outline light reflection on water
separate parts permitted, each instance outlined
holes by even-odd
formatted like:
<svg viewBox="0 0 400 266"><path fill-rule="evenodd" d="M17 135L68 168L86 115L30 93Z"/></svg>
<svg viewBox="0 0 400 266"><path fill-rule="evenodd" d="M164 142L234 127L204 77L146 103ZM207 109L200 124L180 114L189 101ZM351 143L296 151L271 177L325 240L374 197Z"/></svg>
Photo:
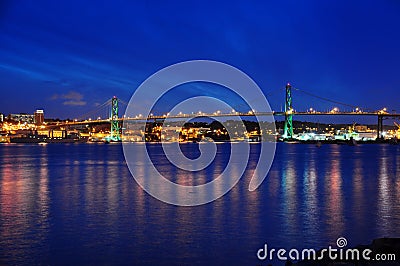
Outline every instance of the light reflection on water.
<svg viewBox="0 0 400 266"><path fill-rule="evenodd" d="M281 179L281 183L283 191L283 207L282 211L283 211L282 215L288 218L283 221L285 223L286 229L289 233L289 228L295 229L291 232L299 231L297 230L298 224L297 220L299 215L297 207L298 203L297 196L297 184L296 186L297 178L297 173L295 165L295 160L291 160L287 162L287 166L283 169L283 173Z"/></svg>
<svg viewBox="0 0 400 266"><path fill-rule="evenodd" d="M325 204L325 212L327 215L327 224L330 229L331 234L329 234L330 238L334 240L336 236L340 236L343 235L344 220L343 209L342 193L343 189L342 187L341 164L340 152L335 152L331 159L331 163L326 170L325 179L325 193L327 200ZM333 148L334 149L339 147L334 145Z"/></svg>
<svg viewBox="0 0 400 266"><path fill-rule="evenodd" d="M305 224L309 225L304 229L311 233L314 233L314 235L310 235L310 237L317 237L313 228L318 225L319 221L318 214L320 210L320 207L318 203L317 192L317 181L318 183L315 157L315 150L312 150L309 155L312 159L310 161L306 160L304 163L305 165L303 173L303 188L302 192L305 198L304 203L304 210L301 214Z"/></svg>
<svg viewBox="0 0 400 266"><path fill-rule="evenodd" d="M386 236L397 237L400 226L400 147L384 145L363 145L355 147L334 145L325 145L320 148L310 145L279 144L275 160L268 177L257 191L249 192L248 185L256 164L257 145L252 145L252 155L245 176L228 194L214 202L198 207L178 207L165 204L151 197L136 184L125 165L121 145L43 145L0 145L0 264L86 264L185 265L258 264L255 253L265 242L271 247L321 248L334 243L339 236L346 236L350 245L367 244L374 238ZM160 172L168 174L171 181L183 184L204 184L220 174L226 165L228 145L220 144L214 165L197 173L185 172L174 168L160 157L157 167ZM148 167L142 163L144 154L138 153L136 165L145 182L148 174ZM160 151L161 145L151 145L150 149L157 155ZM182 147L188 153L195 149L189 144ZM222 187L215 187L208 193L217 193ZM171 193L162 188L157 188L163 193ZM239 169L232 167L233 175Z"/></svg>

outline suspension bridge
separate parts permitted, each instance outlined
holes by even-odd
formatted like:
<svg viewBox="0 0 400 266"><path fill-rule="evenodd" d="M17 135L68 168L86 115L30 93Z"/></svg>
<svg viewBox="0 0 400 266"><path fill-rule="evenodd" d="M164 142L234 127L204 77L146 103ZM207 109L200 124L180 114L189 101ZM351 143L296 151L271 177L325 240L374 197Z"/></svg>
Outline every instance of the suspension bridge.
<svg viewBox="0 0 400 266"><path fill-rule="evenodd" d="M400 113L389 113L386 107L380 110L372 111L369 109L359 107L319 96L297 88L292 87L289 82L285 87L285 106L284 111L274 111L266 112L258 111L238 112L234 110L231 112L225 112L218 111L210 113L202 112L187 114L181 112L177 114L171 114L155 115L151 114L146 117L140 114L133 117L121 117L119 114L119 104L127 105L127 103L115 96L109 100L98 106L93 110L81 116L84 117L89 117L95 114L99 110L106 108L108 111L108 118L103 118L99 117L95 119L88 118L76 119L70 121L49 123L45 126L49 128L60 127L65 127L77 125L88 125L110 123L110 134L106 140L117 141L121 140L121 124L125 121L162 121L167 118L172 119L188 119L200 117L233 117L275 116L284 116L284 128L282 138L288 140L293 139L294 135L293 116L354 116L377 117L377 139L383 139L383 120L390 118L400 118ZM318 111L311 108L305 111L295 111L293 103L293 91L298 91L315 98L338 105L347 107L352 109L349 111L340 111L336 106L329 111Z"/></svg>

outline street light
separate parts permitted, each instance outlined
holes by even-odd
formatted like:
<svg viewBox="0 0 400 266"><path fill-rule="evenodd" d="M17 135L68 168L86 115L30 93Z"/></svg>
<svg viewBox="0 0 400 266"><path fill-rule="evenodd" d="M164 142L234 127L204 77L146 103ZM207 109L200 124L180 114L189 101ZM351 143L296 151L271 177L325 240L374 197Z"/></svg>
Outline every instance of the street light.
<svg viewBox="0 0 400 266"><path fill-rule="evenodd" d="M334 107L331 111L331 113L335 113L338 112L339 109L336 107Z"/></svg>
<svg viewBox="0 0 400 266"><path fill-rule="evenodd" d="M387 113L387 108L386 107L378 111L378 113Z"/></svg>

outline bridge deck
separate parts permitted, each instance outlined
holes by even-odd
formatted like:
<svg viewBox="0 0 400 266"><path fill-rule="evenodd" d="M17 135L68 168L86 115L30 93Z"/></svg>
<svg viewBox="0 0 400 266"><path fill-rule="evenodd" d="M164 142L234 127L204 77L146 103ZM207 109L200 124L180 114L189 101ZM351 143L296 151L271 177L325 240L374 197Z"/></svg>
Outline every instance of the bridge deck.
<svg viewBox="0 0 400 266"><path fill-rule="evenodd" d="M142 116L133 117L119 118L118 120L122 122L125 121L140 121L155 120L176 119L188 118L205 117L235 117L239 116L243 117L260 116L284 116L286 112L267 112L245 113L241 113L238 112L234 113L212 113L210 114L206 113L169 115L155 116L149 116L146 118ZM371 112L317 112L293 112L292 115L297 116L366 116L389 117L400 117L400 113L393 113ZM101 119L97 120L71 121L63 123L50 123L46 126L59 126L95 124L110 123L111 119Z"/></svg>

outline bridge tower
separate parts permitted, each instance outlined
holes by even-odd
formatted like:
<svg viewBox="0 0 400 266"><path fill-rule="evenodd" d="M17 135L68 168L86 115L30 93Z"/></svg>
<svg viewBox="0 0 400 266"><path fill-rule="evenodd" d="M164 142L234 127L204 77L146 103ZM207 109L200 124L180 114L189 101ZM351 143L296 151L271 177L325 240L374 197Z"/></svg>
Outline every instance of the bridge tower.
<svg viewBox="0 0 400 266"><path fill-rule="evenodd" d="M114 96L111 101L111 108L110 119L111 125L110 136L110 140L113 141L119 141L121 140L119 123L118 118L118 98L115 96Z"/></svg>
<svg viewBox="0 0 400 266"><path fill-rule="evenodd" d="M286 91L285 110L285 118L284 131L283 138L285 139L289 139L293 138L293 116L292 97L291 87L290 83L287 83L286 87Z"/></svg>

